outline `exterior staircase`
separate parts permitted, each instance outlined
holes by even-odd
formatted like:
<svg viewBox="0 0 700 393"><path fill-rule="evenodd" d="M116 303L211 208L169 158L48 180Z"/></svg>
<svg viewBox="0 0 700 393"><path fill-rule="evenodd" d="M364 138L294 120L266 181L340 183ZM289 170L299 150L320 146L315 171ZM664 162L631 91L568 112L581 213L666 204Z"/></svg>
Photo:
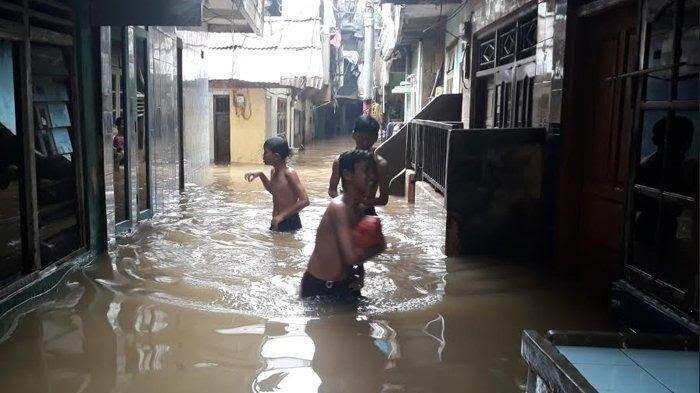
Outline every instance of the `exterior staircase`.
<svg viewBox="0 0 700 393"><path fill-rule="evenodd" d="M391 179L390 184L390 195L403 196L405 193L405 177L407 150L407 139L409 122L403 124L401 128L394 132L392 136L377 147L376 153L383 157L388 162L388 175ZM442 94L431 99L411 120L428 120L448 122L461 122L462 94Z"/></svg>

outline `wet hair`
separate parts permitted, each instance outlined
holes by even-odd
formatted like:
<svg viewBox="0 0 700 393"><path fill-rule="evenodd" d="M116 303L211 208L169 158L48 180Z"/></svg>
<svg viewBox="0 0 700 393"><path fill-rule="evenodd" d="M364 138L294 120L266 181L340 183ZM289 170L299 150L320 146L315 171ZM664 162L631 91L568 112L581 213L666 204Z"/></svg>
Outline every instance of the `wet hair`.
<svg viewBox="0 0 700 393"><path fill-rule="evenodd" d="M270 138L265 141L263 147L269 150L274 153L278 154L284 160L289 156L290 150L287 141L283 138L276 136Z"/></svg>
<svg viewBox="0 0 700 393"><path fill-rule="evenodd" d="M367 98L363 100L363 103L367 104L371 104L372 103L372 99L371 98Z"/></svg>
<svg viewBox="0 0 700 393"><path fill-rule="evenodd" d="M379 128L379 123L371 115L364 114L356 119L353 132L358 133L368 134L376 138L378 136Z"/></svg>
<svg viewBox="0 0 700 393"><path fill-rule="evenodd" d="M123 121L122 122L122 117L117 117L114 121L114 125L118 127L120 127L121 126Z"/></svg>
<svg viewBox="0 0 700 393"><path fill-rule="evenodd" d="M373 157L370 152L364 150L356 149L341 153L338 160L338 166L339 172L341 176L341 180L343 184L343 188L346 188L345 181L342 175L345 170L347 170L352 173L356 172L355 171L355 167L358 163L362 162L366 162L369 164L373 164Z"/></svg>

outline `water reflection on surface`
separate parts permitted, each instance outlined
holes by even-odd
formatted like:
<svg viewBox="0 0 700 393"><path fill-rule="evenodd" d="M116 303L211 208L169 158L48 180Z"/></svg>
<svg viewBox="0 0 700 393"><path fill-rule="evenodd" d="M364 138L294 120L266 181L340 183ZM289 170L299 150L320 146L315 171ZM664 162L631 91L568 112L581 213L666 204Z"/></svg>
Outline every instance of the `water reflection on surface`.
<svg viewBox="0 0 700 393"><path fill-rule="evenodd" d="M55 293L4 318L17 322L0 343L0 380L14 392L300 392L487 392L518 391L525 375L518 353L522 328L606 329L605 314L581 297L551 285L529 266L487 258L449 259L443 256L444 214L440 204L421 194L415 207L393 198L387 208L380 210L389 244L387 252L368 265L365 293L367 300L354 307L304 303L297 298L298 285L312 248L316 228L327 201L325 194L331 159L350 144L350 140L319 143L292 159L309 191L311 206L301 213L304 229L292 235L268 232L271 199L259 185L243 183L243 173L253 167L241 165L212 168L203 186L190 185L179 206L142 224L138 233L121 240L115 250L88 268L70 275Z"/></svg>

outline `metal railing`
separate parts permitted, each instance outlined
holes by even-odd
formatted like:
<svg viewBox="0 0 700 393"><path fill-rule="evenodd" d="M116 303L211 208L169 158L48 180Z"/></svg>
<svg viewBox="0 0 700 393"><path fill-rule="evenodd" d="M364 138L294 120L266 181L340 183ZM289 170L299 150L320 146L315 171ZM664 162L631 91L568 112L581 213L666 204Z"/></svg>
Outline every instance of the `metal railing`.
<svg viewBox="0 0 700 393"><path fill-rule="evenodd" d="M462 123L458 122L445 122L417 119L412 119L407 126L407 139L406 160L407 166L415 170L417 180L425 180L444 195L445 195L448 140L448 135L450 130L462 128Z"/></svg>

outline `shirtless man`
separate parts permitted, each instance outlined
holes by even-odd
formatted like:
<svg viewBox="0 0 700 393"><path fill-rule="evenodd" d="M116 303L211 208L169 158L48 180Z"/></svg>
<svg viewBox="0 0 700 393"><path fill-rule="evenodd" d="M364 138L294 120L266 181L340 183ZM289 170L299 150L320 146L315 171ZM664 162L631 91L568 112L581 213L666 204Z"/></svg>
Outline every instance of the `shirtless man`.
<svg viewBox="0 0 700 393"><path fill-rule="evenodd" d="M361 203L365 206L367 215L376 215L375 206L383 206L388 203L389 185L389 181L387 173L387 163L385 159L374 153L373 145L378 139L379 124L375 119L366 114L361 116L356 120L353 132L353 138L356 144L356 149L365 150L371 153L375 162L374 169L374 177L375 181L371 184L368 194ZM331 198L338 197L338 186L341 176L338 167L338 157L333 164L328 193ZM377 191L379 191L379 195L377 197Z"/></svg>
<svg viewBox="0 0 700 393"><path fill-rule="evenodd" d="M266 190L273 195L273 215L270 229L282 232L290 232L300 229L302 225L298 213L310 203L305 190L295 170L286 164L286 160L289 154L289 146L283 138L273 137L266 140L264 144L263 160L264 164L272 166L269 179L262 171L249 172L245 174L245 180L251 182L258 178L260 178Z"/></svg>
<svg viewBox="0 0 700 393"><path fill-rule="evenodd" d="M378 245L371 248L359 248L353 242L353 230L365 214L361 202L367 198L374 171L373 158L369 152L361 150L353 150L341 154L338 160L338 167L344 191L342 195L334 198L329 204L322 218L317 231L315 247L301 282L301 298L316 296L336 298L344 298L358 296L360 291L353 287L357 280L353 272L353 265L360 265L383 251L387 245L383 235Z"/></svg>

